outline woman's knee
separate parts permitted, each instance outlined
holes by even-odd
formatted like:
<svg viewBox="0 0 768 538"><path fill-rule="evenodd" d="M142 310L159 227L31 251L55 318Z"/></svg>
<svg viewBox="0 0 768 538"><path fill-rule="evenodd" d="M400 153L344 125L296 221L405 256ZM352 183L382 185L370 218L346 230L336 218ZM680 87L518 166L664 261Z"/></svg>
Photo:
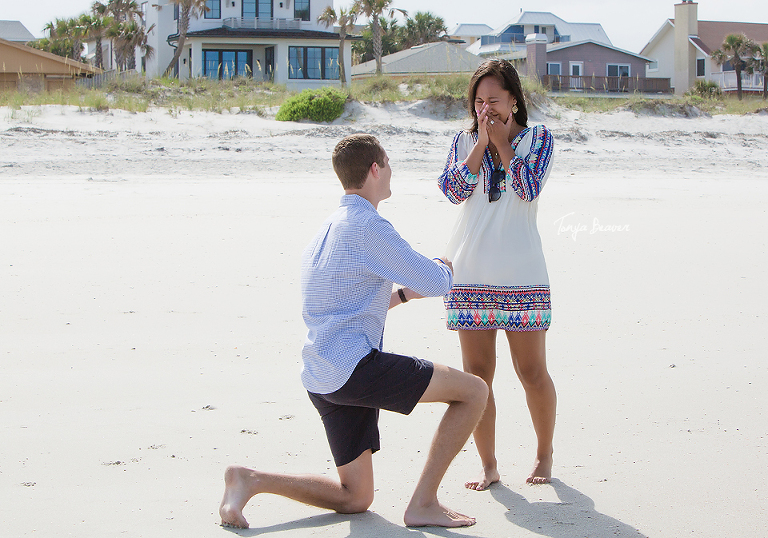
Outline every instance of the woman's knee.
<svg viewBox="0 0 768 538"><path fill-rule="evenodd" d="M543 361L532 361L522 364L518 364L517 370L521 381L524 387L540 387L551 382L551 380L546 365Z"/></svg>

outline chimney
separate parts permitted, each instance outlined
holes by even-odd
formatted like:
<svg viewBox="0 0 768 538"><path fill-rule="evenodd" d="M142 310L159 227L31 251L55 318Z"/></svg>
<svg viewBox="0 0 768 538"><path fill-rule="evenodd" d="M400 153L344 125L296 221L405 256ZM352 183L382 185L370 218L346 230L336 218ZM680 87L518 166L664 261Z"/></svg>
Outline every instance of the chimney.
<svg viewBox="0 0 768 538"><path fill-rule="evenodd" d="M674 77L672 81L676 95L682 95L692 87L695 81L696 53L695 47L689 41L689 37L698 37L698 4L691 1L684 0L680 3L675 5L674 34Z"/></svg>
<svg viewBox="0 0 768 538"><path fill-rule="evenodd" d="M527 77L536 78L541 81L543 76L547 74L547 63L546 58L547 36L544 34L531 34L526 36L526 44L527 54L526 61Z"/></svg>

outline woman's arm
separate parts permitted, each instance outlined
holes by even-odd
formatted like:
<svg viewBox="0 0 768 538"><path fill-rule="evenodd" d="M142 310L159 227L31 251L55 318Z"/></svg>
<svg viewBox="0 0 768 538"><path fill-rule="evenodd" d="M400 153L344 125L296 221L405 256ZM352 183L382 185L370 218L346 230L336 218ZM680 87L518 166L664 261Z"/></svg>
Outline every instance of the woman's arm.
<svg viewBox="0 0 768 538"><path fill-rule="evenodd" d="M510 165L507 174L512 188L523 201L532 201L538 197L548 173L553 153L553 137L550 131L542 124L531 128L531 146L528 154L525 158L514 155L510 161Z"/></svg>
<svg viewBox="0 0 768 538"><path fill-rule="evenodd" d="M467 163L468 157L466 154L466 140L463 138L471 135L465 132L460 132L454 137L443 172L438 179L438 183L441 190L448 199L450 201L455 204L459 204L468 198L472 193L478 182L477 172L473 173ZM476 170L479 172L479 164ZM475 145L474 151L478 144Z"/></svg>

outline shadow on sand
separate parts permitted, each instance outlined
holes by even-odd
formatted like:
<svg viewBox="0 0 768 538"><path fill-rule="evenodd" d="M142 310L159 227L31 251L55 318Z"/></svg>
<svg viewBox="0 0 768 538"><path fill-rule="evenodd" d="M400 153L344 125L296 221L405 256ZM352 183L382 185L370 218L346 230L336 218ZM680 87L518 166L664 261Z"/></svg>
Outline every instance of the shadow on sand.
<svg viewBox="0 0 768 538"><path fill-rule="evenodd" d="M588 537L617 537L648 538L636 529L616 519L596 511L592 499L557 479L553 479L551 484L561 502L530 502L524 497L500 483L489 489L493 498L507 508L506 518L512 523L537 534L557 538Z"/></svg>
<svg viewBox="0 0 768 538"><path fill-rule="evenodd" d="M431 527L422 529L416 528L410 528L395 524L375 513L370 511L358 514L346 514L329 513L265 527L252 527L248 529L239 529L228 527L223 528L240 536L258 536L273 533L304 529L315 529L349 522L349 532L347 536L357 538L379 538L383 537L404 538L427 538L427 536L441 536L447 538L476 538L472 536L463 534L460 529L450 529Z"/></svg>

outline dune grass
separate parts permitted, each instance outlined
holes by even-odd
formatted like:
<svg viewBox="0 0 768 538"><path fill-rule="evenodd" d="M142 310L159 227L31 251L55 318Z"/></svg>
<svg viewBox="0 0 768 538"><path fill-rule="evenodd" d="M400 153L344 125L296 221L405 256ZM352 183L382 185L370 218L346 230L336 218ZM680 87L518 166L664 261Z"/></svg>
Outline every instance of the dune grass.
<svg viewBox="0 0 768 538"><path fill-rule="evenodd" d="M245 78L226 81L219 81L202 78L179 81L175 79L156 79L148 81L142 77L133 77L126 80L110 82L100 89L88 89L77 87L50 92L31 93L16 91L0 91L0 104L13 110L52 104L76 106L89 111L105 111L117 109L133 112L143 112L153 107L166 108L172 114L182 111L196 111L253 113L264 115L267 109L278 107L289 98L297 94L280 85ZM616 110L631 110L635 112L664 115L693 106L707 114L747 114L766 109L768 103L758 96L746 96L739 102L734 95L703 97L695 95L657 99L637 94L619 98L606 98L599 95L572 95L547 97L547 91L537 80L521 77L527 99L535 106L542 104L548 99L566 108L589 112L610 112ZM375 77L354 82L345 90L350 100L384 103L428 99L465 106L466 92L470 77L467 73L443 76Z"/></svg>
<svg viewBox="0 0 768 538"><path fill-rule="evenodd" d="M639 113L665 115L678 112L683 113L693 107L702 112L713 115L722 114L744 115L758 112L768 107L768 101L764 100L760 96L750 95L745 95L742 101L738 100L735 95L729 95L706 97L695 95L686 95L682 97L670 96L662 98L653 98L640 94L631 94L624 97L616 97L608 98L597 95L586 95L577 94L551 97L552 101L566 108L586 112L600 112L605 113L617 110L629 110Z"/></svg>

